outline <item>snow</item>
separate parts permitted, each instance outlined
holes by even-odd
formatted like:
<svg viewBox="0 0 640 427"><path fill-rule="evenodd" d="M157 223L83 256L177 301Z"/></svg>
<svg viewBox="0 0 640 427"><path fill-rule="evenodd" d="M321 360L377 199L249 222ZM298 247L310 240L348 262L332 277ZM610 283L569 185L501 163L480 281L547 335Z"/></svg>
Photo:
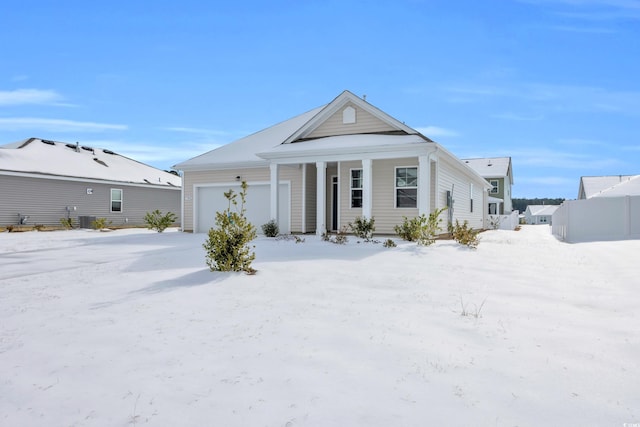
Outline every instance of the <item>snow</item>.
<svg viewBox="0 0 640 427"><path fill-rule="evenodd" d="M181 187L181 181L180 177L109 151L98 148L79 145L78 150L74 149L75 144L68 145L63 142L49 141L45 144L39 139L34 138L23 142L18 146L11 144L0 147L0 171L19 173L43 174L60 177L64 179L75 178L103 180L167 187Z"/></svg>
<svg viewBox="0 0 640 427"><path fill-rule="evenodd" d="M359 426L475 425L479 426L614 425L640 422L640 336L637 329L640 300L637 260L640 240L564 244L551 237L549 226L524 226L521 231L488 230L475 251L445 240L427 248L400 241L397 248L385 249L381 244L359 243L353 237L342 247L306 235L304 243L263 238L255 241L257 275L210 272L205 265L202 244L206 236L169 230L161 234L145 230L0 233L0 426L69 426L183 425L264 426Z"/></svg>
<svg viewBox="0 0 640 427"><path fill-rule="evenodd" d="M505 177L509 176L509 169L511 162L511 157L495 157L493 158L484 158L462 159L466 164L479 174L485 178L494 177Z"/></svg>

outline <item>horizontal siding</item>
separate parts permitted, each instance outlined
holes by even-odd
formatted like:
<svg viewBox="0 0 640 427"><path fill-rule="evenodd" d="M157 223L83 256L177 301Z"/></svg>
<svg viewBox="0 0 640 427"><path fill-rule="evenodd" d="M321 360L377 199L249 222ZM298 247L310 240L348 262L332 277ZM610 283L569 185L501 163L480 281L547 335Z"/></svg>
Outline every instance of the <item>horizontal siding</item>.
<svg viewBox="0 0 640 427"><path fill-rule="evenodd" d="M373 161L373 201L372 214L375 219L376 232L388 234L394 233L394 227L402 223L404 217L413 218L418 216L418 208L395 208L395 168L402 166L418 166L418 158L407 158L401 159L381 160Z"/></svg>
<svg viewBox="0 0 640 427"><path fill-rule="evenodd" d="M199 185L227 183L233 184L237 183L236 177L239 176L245 181L249 183L254 182L270 182L270 168L251 168L227 170L209 171L184 172L183 180L184 190L184 214L183 229L186 231L193 231L194 227L194 212L193 207L194 193L194 186ZM280 166L279 171L279 177L280 181L291 181L291 191L290 224L292 232L300 232L302 228L302 211L300 202L302 197L302 180L301 167L295 166ZM251 191L249 186L247 197L250 197Z"/></svg>
<svg viewBox="0 0 640 427"><path fill-rule="evenodd" d="M455 168L452 162L445 157L441 157L438 162L439 173L438 186L438 206L442 207L446 206L446 192L453 190L454 209L453 210L453 223L457 219L461 224L466 220L473 229L480 229L484 227L483 220L483 213L484 207L482 202L483 198L483 181L469 174L464 173ZM470 207L470 183L474 183L474 208L472 213ZM443 220L443 227L447 226L448 213L445 211L441 217Z"/></svg>
<svg viewBox="0 0 640 427"><path fill-rule="evenodd" d="M308 135L309 138L314 138L339 135L367 133L384 132L396 130L388 124L353 104L348 103L325 121L321 125ZM349 106L356 109L356 123L348 124L343 124L343 110Z"/></svg>
<svg viewBox="0 0 640 427"><path fill-rule="evenodd" d="M144 225L144 217L147 212L157 209L163 212L174 212L179 218L180 212L180 189L158 188L158 189L117 184L104 184L34 178L26 177L0 176L0 225L13 225L18 223L18 213L29 217L27 224L32 225L39 224L53 226L60 225L60 219L68 217L66 206L77 207L69 213L76 223L79 216L94 216L98 218L105 218L114 225ZM110 192L112 188L123 189L123 199L122 212L110 212L111 205ZM92 188L92 194L87 194L87 188Z"/></svg>

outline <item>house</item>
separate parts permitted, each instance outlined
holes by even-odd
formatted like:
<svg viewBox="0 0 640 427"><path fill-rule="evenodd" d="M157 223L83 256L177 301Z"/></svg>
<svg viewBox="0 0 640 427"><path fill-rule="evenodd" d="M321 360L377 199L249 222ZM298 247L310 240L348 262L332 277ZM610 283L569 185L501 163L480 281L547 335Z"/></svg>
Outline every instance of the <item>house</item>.
<svg viewBox="0 0 640 427"><path fill-rule="evenodd" d="M271 219L277 220L281 233L322 233L341 229L358 217L375 218L376 233L394 233L394 226L403 223L403 217L411 218L450 206L441 218L446 221L465 220L474 228L482 228L486 215L488 183L476 172L439 144L348 91L344 91L329 103L176 165L175 169L183 171L183 231L205 232L215 225L215 212L224 210L228 204L222 193L231 189L239 189L241 181L249 184L246 208L246 216L258 228Z"/></svg>
<svg viewBox="0 0 640 427"><path fill-rule="evenodd" d="M496 158L484 158L462 159L464 162L489 182L491 186L489 193L489 215L503 215L512 213L512 186L514 183L511 157L498 157Z"/></svg>
<svg viewBox="0 0 640 427"><path fill-rule="evenodd" d="M607 192L617 186L633 179L637 178L637 175L614 175L612 176L584 176L580 178L578 197L579 200L584 199L588 199L592 197L597 196L603 192Z"/></svg>
<svg viewBox="0 0 640 427"><path fill-rule="evenodd" d="M640 239L640 175L614 175L616 176L581 177L579 188L579 199L564 202L554 214L552 231L559 239L569 242L604 240Z"/></svg>
<svg viewBox="0 0 640 427"><path fill-rule="evenodd" d="M36 138L31 138L19 142L0 146L0 191L2 202L0 206L0 225L35 224L59 226L62 218L71 218L75 224L89 228L92 218L105 218L114 225L143 225L146 212L158 209L164 212L169 211L180 214L181 179L178 175L154 168L118 154L109 150Z"/></svg>
<svg viewBox="0 0 640 427"><path fill-rule="evenodd" d="M535 225L540 224L545 224L549 225L552 224L552 220L553 214L559 206L557 205L528 205L525 211L525 220L526 224L531 224Z"/></svg>

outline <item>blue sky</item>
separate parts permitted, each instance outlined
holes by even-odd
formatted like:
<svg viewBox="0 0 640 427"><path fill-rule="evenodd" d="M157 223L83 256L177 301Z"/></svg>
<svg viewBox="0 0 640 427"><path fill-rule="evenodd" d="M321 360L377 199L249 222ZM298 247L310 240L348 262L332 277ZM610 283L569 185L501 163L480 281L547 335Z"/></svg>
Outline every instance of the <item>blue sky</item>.
<svg viewBox="0 0 640 427"><path fill-rule="evenodd" d="M108 2L64 1L28 1L7 3L0 14L0 144L36 137L108 148L162 169L331 101L345 89L366 97L372 104L437 141L461 158L512 156L515 178L514 197L576 197L580 175L640 174L640 0L494 0L301 1L237 2L179 1L134 2L117 0Z"/></svg>

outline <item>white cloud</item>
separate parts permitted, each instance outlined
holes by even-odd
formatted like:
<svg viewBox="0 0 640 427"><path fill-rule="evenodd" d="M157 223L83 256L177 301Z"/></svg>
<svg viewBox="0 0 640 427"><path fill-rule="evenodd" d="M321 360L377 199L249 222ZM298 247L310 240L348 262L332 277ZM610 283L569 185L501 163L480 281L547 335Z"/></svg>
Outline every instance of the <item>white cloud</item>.
<svg viewBox="0 0 640 427"><path fill-rule="evenodd" d="M525 166L530 166L550 168L588 170L589 169L604 169L609 167L618 166L622 164L621 160L593 155L565 152L557 150L539 148L541 149L531 150L513 151L511 154L514 164Z"/></svg>
<svg viewBox="0 0 640 427"><path fill-rule="evenodd" d="M175 132L191 134L202 135L228 136L231 134L228 132L216 130L206 129L201 128L181 127L166 127L161 129L164 130Z"/></svg>
<svg viewBox="0 0 640 427"><path fill-rule="evenodd" d="M51 90L27 89L19 89L11 91L0 91L0 106L13 105L33 104L50 105L68 105L61 102L64 98L55 91Z"/></svg>
<svg viewBox="0 0 640 427"><path fill-rule="evenodd" d="M427 126L425 127L416 127L415 130L416 130L425 136L430 137L453 137L461 135L456 131L440 127L434 126Z"/></svg>
<svg viewBox="0 0 640 427"><path fill-rule="evenodd" d="M60 119L32 118L26 117L19 117L15 118L0 118L0 130L20 131L36 129L51 132L63 132L67 131L80 132L99 132L111 130L125 130L129 127L125 125L88 122L83 122L70 120Z"/></svg>
<svg viewBox="0 0 640 427"><path fill-rule="evenodd" d="M518 121L538 121L543 119L544 117L540 115L533 116L531 115L525 115L509 112L501 113L491 115L490 117L500 119Z"/></svg>

